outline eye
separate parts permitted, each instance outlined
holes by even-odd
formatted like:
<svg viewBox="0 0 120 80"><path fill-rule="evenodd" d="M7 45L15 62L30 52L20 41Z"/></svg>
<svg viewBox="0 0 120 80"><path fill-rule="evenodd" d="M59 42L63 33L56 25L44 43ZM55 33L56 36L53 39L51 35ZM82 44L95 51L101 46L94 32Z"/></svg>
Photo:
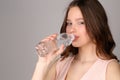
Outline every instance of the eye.
<svg viewBox="0 0 120 80"><path fill-rule="evenodd" d="M71 26L73 24L70 22L66 22L67 26Z"/></svg>
<svg viewBox="0 0 120 80"><path fill-rule="evenodd" d="M83 21L79 21L78 24L80 25L84 25L86 23Z"/></svg>

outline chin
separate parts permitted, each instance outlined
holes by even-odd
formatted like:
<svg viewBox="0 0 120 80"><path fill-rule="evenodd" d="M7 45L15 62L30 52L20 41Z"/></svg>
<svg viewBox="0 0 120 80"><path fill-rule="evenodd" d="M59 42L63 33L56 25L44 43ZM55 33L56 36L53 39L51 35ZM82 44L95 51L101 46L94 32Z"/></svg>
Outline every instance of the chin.
<svg viewBox="0 0 120 80"><path fill-rule="evenodd" d="M72 46L75 47L79 47L81 46L77 43L72 43Z"/></svg>

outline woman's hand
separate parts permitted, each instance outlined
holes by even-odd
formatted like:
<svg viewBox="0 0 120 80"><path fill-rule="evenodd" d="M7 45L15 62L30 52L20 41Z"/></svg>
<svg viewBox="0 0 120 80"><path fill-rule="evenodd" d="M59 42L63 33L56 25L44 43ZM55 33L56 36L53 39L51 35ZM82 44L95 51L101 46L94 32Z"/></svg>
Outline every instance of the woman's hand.
<svg viewBox="0 0 120 80"><path fill-rule="evenodd" d="M38 62L43 62L43 64L49 65L49 64L53 59L54 61L54 58L58 56L62 53L64 49L64 45L60 45L62 46L58 49L57 48L53 48L55 49L50 52L46 54L48 55L46 55L41 57L40 54L41 50L40 52L41 48L40 44L39 43L36 47L36 49L38 53L38 58L39 56ZM57 34L52 34L54 35L51 35L42 40L41 42L55 42L56 38L57 38Z"/></svg>
<svg viewBox="0 0 120 80"><path fill-rule="evenodd" d="M48 71L54 63L57 57L61 56L60 55L64 50L64 45L60 45L62 46L58 49L54 49L46 55L41 57L40 54L41 50L40 52L41 49L39 48L41 48L39 44L36 46L36 49L38 53L38 62L37 62L35 70L33 75L32 80L45 80L46 76L48 72ZM51 35L42 40L43 42L50 41L54 41L56 39L57 35L58 34L54 34L52 35ZM54 74L52 74L53 79L54 78Z"/></svg>

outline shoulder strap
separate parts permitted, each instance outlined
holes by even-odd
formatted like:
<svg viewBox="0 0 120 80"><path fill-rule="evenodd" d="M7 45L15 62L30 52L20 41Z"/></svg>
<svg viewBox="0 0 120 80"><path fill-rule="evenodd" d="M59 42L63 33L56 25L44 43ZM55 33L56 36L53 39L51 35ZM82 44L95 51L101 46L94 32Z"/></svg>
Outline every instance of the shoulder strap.
<svg viewBox="0 0 120 80"><path fill-rule="evenodd" d="M61 60L58 61L56 67L56 74L57 72L56 76L56 80L64 80L65 77L69 68L72 61L74 57L73 56L69 56L69 57L64 59L64 60L61 61Z"/></svg>

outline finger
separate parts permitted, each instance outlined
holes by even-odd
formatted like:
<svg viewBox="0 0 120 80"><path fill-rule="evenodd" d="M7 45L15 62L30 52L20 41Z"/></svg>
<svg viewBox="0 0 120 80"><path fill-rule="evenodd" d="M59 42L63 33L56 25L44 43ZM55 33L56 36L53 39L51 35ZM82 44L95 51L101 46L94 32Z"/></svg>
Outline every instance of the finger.
<svg viewBox="0 0 120 80"><path fill-rule="evenodd" d="M49 40L55 40L57 36L57 34L54 34L47 37Z"/></svg>
<svg viewBox="0 0 120 80"><path fill-rule="evenodd" d="M44 56L46 55L42 53L46 53L45 50L46 52L45 47L44 49L41 45L37 45L35 48L39 56Z"/></svg>
<svg viewBox="0 0 120 80"><path fill-rule="evenodd" d="M40 41L40 42L43 41L55 40L57 36L57 34L53 34L49 36Z"/></svg>

